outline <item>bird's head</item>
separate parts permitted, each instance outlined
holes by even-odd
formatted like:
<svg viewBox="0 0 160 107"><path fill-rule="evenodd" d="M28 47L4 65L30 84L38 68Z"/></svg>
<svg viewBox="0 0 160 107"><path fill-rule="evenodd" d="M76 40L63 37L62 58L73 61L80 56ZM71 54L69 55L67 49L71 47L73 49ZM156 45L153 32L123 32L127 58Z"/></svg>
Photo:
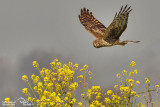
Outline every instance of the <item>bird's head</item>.
<svg viewBox="0 0 160 107"><path fill-rule="evenodd" d="M96 48L100 48L101 46L98 40L94 40L96 41L93 41L93 46Z"/></svg>

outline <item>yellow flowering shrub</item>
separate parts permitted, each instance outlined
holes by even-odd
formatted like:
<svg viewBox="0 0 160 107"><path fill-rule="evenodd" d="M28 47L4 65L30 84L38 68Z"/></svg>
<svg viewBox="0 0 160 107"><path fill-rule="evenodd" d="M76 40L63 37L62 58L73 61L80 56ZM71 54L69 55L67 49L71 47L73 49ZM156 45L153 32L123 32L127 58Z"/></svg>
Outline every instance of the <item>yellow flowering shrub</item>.
<svg viewBox="0 0 160 107"><path fill-rule="evenodd" d="M123 74L119 73L115 76L118 78L119 82L119 83L114 86L114 89L116 90L108 90L104 92L101 91L103 90L99 87L101 86L92 86L91 89L88 89L88 96L90 104L90 106L97 107L104 107L102 106L109 107L134 107L136 106L141 107L145 107L140 101L142 100L139 100L143 98L146 103L146 106L149 107L149 106L153 107L154 102L152 100L152 92L156 92L158 96L159 85L155 85L154 87L151 87L150 82L151 81L147 78L145 78L145 91L142 91L138 90L138 86L140 85L140 81L139 80L135 80L135 76L138 74L138 70L133 68L136 66L136 62L134 61L133 60L130 64L131 71L130 69L129 73L127 70L123 70L122 73ZM140 98L138 98L142 95L144 97ZM113 91L117 90L116 91L116 92Z"/></svg>
<svg viewBox="0 0 160 107"><path fill-rule="evenodd" d="M135 77L138 73L138 70L133 68L136 66L136 62L132 61L130 64L130 71L124 70L116 75L118 82L115 86L114 84L114 90L109 90L103 91L100 86L89 86L88 83L88 79L92 79L91 74L93 73L92 72L88 70L88 65L84 65L82 69L78 69L79 65L77 64L72 64L72 61L67 64L62 64L57 60L59 59L55 59L50 63L51 67L52 68L40 68L40 67L37 61L33 61L32 65L34 66L39 73L39 75L32 74L30 79L25 75L22 76L22 80L28 84L28 88L23 88L22 91L27 97L28 101L32 102L32 105L36 107L74 107L72 106L79 107L137 107L135 106L141 107L145 107L145 105L148 107L153 107L154 102L152 96L153 92L157 92L156 93L158 97L159 88L158 84L151 87L151 81L147 78L145 78L145 90L141 91L138 89L141 83L140 81L135 79ZM141 99L143 98L146 103L142 104L139 99ZM10 99L11 98L5 98L5 102L9 103ZM79 86L81 89L81 93L80 93L76 91ZM32 80L33 84L32 86L30 82L28 81ZM74 75L78 72L79 72L77 77ZM75 96L77 95L77 92L80 96Z"/></svg>
<svg viewBox="0 0 160 107"><path fill-rule="evenodd" d="M32 102L33 106L44 107L68 107L76 106L83 107L85 99L83 99L87 97L86 89L87 91L88 84L86 81L86 76L89 77L92 73L92 72L88 70L88 65L84 65L82 69L80 69L80 72L81 74L77 76L78 81L75 81L75 72L78 72L78 64L74 64L73 66L72 62L70 62L67 64L61 64L61 61L60 63L57 58L50 63L51 67L52 68L43 68L41 69L37 61L33 61L32 65L38 70L39 74L39 75L32 74L31 76L31 80L32 80L34 85L32 88L29 80L29 78L25 75L22 76L22 80L23 80L28 84L29 88L23 88L22 91L28 98L28 100ZM81 96L82 100L78 102L75 95L76 95L76 90L79 85L83 86ZM28 91L31 90L31 92Z"/></svg>

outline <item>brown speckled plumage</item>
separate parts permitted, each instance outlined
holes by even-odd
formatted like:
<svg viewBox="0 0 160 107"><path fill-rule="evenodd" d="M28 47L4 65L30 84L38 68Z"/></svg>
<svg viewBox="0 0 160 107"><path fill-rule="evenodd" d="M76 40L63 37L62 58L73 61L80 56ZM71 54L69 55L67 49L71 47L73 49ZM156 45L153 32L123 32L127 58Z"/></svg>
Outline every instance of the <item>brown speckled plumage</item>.
<svg viewBox="0 0 160 107"><path fill-rule="evenodd" d="M114 18L110 25L109 24L108 29L91 14L93 13L88 11L90 10L85 8L81 9L81 14L79 15L79 19L81 23L86 29L88 31L94 36L96 37L96 39L93 43L94 47L97 48L104 47L108 47L116 45L120 45L124 46L126 44L130 42L132 43L136 43L140 41L125 41L121 42L120 43L119 38L123 32L124 32L127 27L129 13L132 11L131 7L129 7L126 5L123 9L123 6L122 6L118 14L116 13Z"/></svg>

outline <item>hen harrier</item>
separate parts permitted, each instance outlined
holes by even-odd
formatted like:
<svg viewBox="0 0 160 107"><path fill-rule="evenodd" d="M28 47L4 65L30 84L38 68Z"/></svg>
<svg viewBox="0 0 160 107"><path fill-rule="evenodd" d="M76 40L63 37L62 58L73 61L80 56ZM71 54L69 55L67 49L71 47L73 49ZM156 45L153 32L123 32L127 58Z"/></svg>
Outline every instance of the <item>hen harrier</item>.
<svg viewBox="0 0 160 107"><path fill-rule="evenodd" d="M81 23L92 35L96 37L96 39L93 43L93 46L96 48L104 47L108 47L116 45L119 45L123 46L128 43L137 43L141 41L128 41L128 40L120 42L119 38L123 32L124 32L127 27L128 17L130 12L132 11L131 6L129 7L127 7L127 5L123 8L123 6L122 6L118 14L116 13L114 18L111 24L107 28L92 15L92 12L89 12L89 9L86 10L86 8L81 9L81 12L79 16L79 19Z"/></svg>

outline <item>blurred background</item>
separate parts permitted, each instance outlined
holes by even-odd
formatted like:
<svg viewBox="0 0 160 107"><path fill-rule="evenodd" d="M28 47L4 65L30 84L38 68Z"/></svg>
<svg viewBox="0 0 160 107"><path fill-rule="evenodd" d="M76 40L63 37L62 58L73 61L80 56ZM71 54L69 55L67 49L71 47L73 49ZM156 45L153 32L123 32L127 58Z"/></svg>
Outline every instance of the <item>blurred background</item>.
<svg viewBox="0 0 160 107"><path fill-rule="evenodd" d="M67 63L70 61L77 63L82 67L85 63L93 73L92 85L99 85L103 88L108 89L112 87L117 83L116 74L121 72L123 69L130 70L129 65L132 60L136 61L137 65L136 67L139 71L138 79L145 82L144 78L146 77L150 78L152 84L159 84L160 76L160 48L159 50L160 42L160 26L160 15L159 13L160 9L160 0L131 0L133 1L123 0L119 1L115 0L54 0L31 0L33 1L25 0L4 0L0 2L0 72L0 102L6 97L10 97L15 99L21 97L22 95L21 89L28 86L21 79L21 75L27 75L29 78L31 74L38 72L32 67L32 61L37 60L41 67L49 67L49 64L53 59L58 58L63 63ZM93 15L107 27L113 19L116 12L120 10L121 6L127 4L133 8L133 10L130 14L128 23L128 27L121 37L121 40L137 40L142 41L138 44L128 44L124 47L120 46L109 47L97 49L93 47L92 43L95 39L80 23L78 17L81 8L85 7L89 9L93 12Z"/></svg>

